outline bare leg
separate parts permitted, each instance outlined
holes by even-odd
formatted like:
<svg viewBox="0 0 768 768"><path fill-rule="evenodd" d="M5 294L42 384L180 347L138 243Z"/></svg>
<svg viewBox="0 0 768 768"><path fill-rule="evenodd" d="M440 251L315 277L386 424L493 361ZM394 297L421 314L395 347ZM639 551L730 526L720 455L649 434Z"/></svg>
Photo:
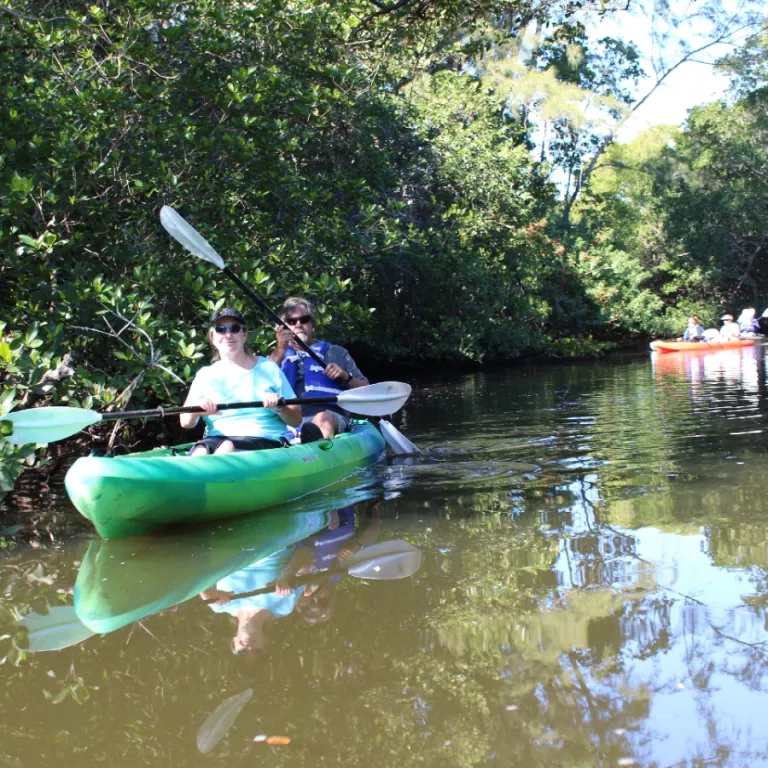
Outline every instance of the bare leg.
<svg viewBox="0 0 768 768"><path fill-rule="evenodd" d="M218 446L214 453L217 454L223 454L230 453L235 451L234 445L231 440L225 440Z"/></svg>
<svg viewBox="0 0 768 768"><path fill-rule="evenodd" d="M312 423L319 427L322 432L325 439L328 439L337 434L338 428L338 420L333 412L325 411L319 413L312 419Z"/></svg>

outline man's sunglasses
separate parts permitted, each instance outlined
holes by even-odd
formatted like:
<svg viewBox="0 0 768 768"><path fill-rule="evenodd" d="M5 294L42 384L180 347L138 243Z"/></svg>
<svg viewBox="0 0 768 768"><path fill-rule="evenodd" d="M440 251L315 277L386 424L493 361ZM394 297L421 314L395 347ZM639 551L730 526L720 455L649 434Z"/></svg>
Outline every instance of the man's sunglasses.
<svg viewBox="0 0 768 768"><path fill-rule="evenodd" d="M218 334L223 335L228 332L235 334L237 334L246 327L239 323L231 323L233 324L219 325L215 326L214 330Z"/></svg>
<svg viewBox="0 0 768 768"><path fill-rule="evenodd" d="M285 323L291 326L299 324L305 324L311 321L312 317L308 314L294 317L289 317L285 318Z"/></svg>

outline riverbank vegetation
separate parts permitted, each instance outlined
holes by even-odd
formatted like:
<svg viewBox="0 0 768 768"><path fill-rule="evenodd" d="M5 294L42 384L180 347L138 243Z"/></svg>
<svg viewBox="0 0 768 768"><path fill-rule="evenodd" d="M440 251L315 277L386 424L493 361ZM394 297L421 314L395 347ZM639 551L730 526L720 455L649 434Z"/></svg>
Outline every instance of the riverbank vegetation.
<svg viewBox="0 0 768 768"><path fill-rule="evenodd" d="M203 326L214 307L234 303L247 312L255 345L266 350L273 331L225 278L180 250L159 226L159 207L173 205L205 235L238 273L275 307L286 294L304 294L317 302L325 335L355 345L362 358L415 364L504 362L526 355L570 355L600 351L627 339L676 332L691 311L713 323L722 310L768 303L766 251L766 40L757 17L710 17L715 37L752 29L748 42L719 63L734 82L726 100L694 110L685 128L655 128L625 146L611 143L617 127L638 104L635 87L644 74L639 52L625 40L589 38L583 23L597 12L583 0L462 3L455 0L301 0L75 1L8 0L0 4L0 82L5 104L0 116L0 381L0 412L50 401L100 409L177 402L207 352ZM9 489L24 454L5 445L0 460L0 491Z"/></svg>

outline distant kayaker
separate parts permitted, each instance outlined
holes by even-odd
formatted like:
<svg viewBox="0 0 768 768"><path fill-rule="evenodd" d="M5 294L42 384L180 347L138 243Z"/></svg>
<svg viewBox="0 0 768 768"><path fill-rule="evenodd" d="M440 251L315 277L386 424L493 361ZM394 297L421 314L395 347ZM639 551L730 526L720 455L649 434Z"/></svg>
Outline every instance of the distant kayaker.
<svg viewBox="0 0 768 768"><path fill-rule="evenodd" d="M760 330L759 332L764 335L768 335L768 309L765 309L760 318L757 320Z"/></svg>
<svg viewBox="0 0 768 768"><path fill-rule="evenodd" d="M719 331L721 340L740 339L740 332L739 325L734 320L733 316L730 314L726 314L721 317L723 324Z"/></svg>
<svg viewBox="0 0 768 768"><path fill-rule="evenodd" d="M284 303L280 316L292 330L292 332L279 325L276 330L277 345L269 357L279 364L298 397L316 397L339 394L343 391L369 385L369 381L362 373L349 353L344 347L314 338L316 318L312 304L303 298L289 297ZM304 443L333 436L348 429L349 414L337 406L304 406L300 441ZM295 333L327 364L324 370L297 345L293 344Z"/></svg>
<svg viewBox="0 0 768 768"><path fill-rule="evenodd" d="M204 409L205 437L190 450L190 455L230 453L235 450L253 450L282 447L281 439L287 431L286 425L297 426L301 423L301 407L297 405L279 407L278 403L281 398L290 399L295 397L294 391L280 368L271 360L255 354L247 345L247 328L243 314L232 308L223 308L213 314L208 333L208 339L215 351L213 365L200 369L195 376L184 404L198 406ZM228 410L221 413L216 410L216 403L260 401L264 402L264 407ZM181 414L180 421L182 428L193 428L201 417L196 414Z"/></svg>
<svg viewBox="0 0 768 768"><path fill-rule="evenodd" d="M760 326L755 317L756 312L754 308L743 309L737 321L736 321L742 334L755 334L760 333Z"/></svg>
<svg viewBox="0 0 768 768"><path fill-rule="evenodd" d="M704 327L701 325L697 316L691 316L688 321L688 324L683 335L683 341L689 342L698 341L704 341Z"/></svg>

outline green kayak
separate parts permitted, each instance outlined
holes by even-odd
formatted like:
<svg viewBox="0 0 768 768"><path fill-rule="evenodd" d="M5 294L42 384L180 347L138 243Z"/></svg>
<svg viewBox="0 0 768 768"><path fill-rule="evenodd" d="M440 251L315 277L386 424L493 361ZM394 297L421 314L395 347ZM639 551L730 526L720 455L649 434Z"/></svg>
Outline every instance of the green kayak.
<svg viewBox="0 0 768 768"><path fill-rule="evenodd" d="M115 457L83 457L74 463L64 479L67 493L79 512L92 522L103 538L117 538L145 534L166 526L191 525L246 514L294 500L338 482L379 458L385 449L385 441L376 427L367 422L353 422L350 430L331 439L280 449L239 452L223 455L186 457L187 445Z"/></svg>

